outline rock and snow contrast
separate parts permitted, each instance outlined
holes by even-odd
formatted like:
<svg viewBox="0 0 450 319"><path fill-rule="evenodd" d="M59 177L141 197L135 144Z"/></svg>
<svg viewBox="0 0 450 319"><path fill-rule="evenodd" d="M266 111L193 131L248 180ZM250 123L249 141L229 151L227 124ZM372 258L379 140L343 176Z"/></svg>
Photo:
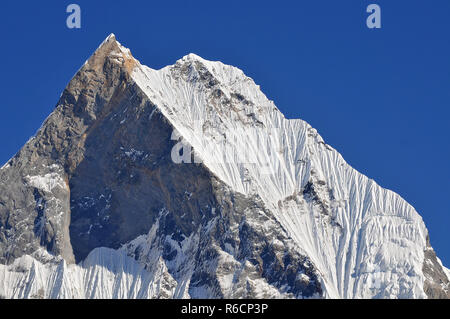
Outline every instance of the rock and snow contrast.
<svg viewBox="0 0 450 319"><path fill-rule="evenodd" d="M325 143L316 130L303 120L287 120L253 81L237 68L189 54L170 66L156 71L142 65L111 35L100 46L69 83L53 112L38 131L14 157L0 169L0 298L450 298L449 270L444 267L429 244L428 232L420 215L397 194L383 188L348 165L337 151Z"/></svg>

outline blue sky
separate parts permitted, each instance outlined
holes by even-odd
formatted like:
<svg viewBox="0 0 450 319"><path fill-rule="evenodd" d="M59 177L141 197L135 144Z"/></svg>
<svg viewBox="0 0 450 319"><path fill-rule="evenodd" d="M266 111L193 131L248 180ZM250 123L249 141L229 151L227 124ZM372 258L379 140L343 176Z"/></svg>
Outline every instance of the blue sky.
<svg viewBox="0 0 450 319"><path fill-rule="evenodd" d="M450 194L450 148L448 127L450 123L450 1L446 0L378 0L232 1L76 1L0 1L1 67L0 87L2 100L0 111L0 162L7 162L35 132L57 103L60 94L77 70L109 33L114 32L120 42L131 49L134 56L152 68L160 68L191 52L206 58L237 66L257 82L265 93L288 118L302 118L316 128L328 144L336 148L351 165L383 186L398 193L416 208L423 217L430 232L432 244L445 265L450 266L450 209L447 201ZM382 29L370 30L365 25L367 5L371 3L379 4L382 11ZM78 30L66 28L66 6L71 3L79 4L82 11L82 27Z"/></svg>

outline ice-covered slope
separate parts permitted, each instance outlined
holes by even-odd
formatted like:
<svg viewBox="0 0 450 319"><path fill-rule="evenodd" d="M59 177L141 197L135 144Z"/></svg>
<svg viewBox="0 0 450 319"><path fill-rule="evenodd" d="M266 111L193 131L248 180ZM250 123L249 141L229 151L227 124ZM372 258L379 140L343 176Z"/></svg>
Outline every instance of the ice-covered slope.
<svg viewBox="0 0 450 319"><path fill-rule="evenodd" d="M335 298L422 298L447 296L449 287L448 272L439 262L428 242L428 232L419 214L398 195L381 187L349 166L338 152L324 142L316 130L302 120L287 120L271 101L267 99L258 86L239 69L190 54L171 65L157 71L142 65L110 35L102 44L96 55L107 55L109 63L117 63L137 86L127 97L131 102L142 93L141 99L151 106L145 117L149 126L163 121L173 128L171 139L186 150L191 146L195 155L171 151L172 160L197 162L211 173L220 185L215 190L210 219L179 243L183 252L178 251L174 261L162 252L173 240L162 234L157 241L151 234L122 242L122 250L95 249L80 265L65 266L64 261L52 262L32 261L29 256L20 257L10 266L0 266L0 278L4 278L4 287L0 292L7 297L29 297L41 290L45 297L179 297L200 297L235 296L232 291L242 291L242 296L271 297L321 296ZM256 247L267 239L270 232L280 237L269 245L274 257L287 250L297 262L295 279L282 278L287 271L266 270L274 261L265 260L268 255ZM196 273L209 276L201 266L192 264L205 236L217 244L213 254L201 258L215 274L215 279L205 283ZM105 118L124 126L134 120L131 107L140 112L143 107L124 102L123 109ZM246 249L218 241L228 231L217 226L225 221L225 228L233 229L232 240L253 242L256 246ZM89 251L84 242L72 236L71 240L77 257L78 250ZM230 206L258 207L251 210L234 208L230 214L223 214L231 207L225 202L237 195L240 201L232 200ZM28 183L41 185L50 173L27 178ZM132 148L128 155L140 161L147 153ZM50 192L61 183L44 183L45 192ZM252 230L252 236L242 237L243 224ZM249 256L256 253L260 261L248 263ZM264 269L261 276L254 268L256 264ZM66 178L76 184L80 182L69 174ZM243 281L254 288L243 291ZM25 271L17 271L21 264L28 265ZM64 283L77 282L75 289ZM84 226L72 217L72 224ZM95 118L107 116L102 110ZM182 167L192 167L187 163L178 163ZM214 214L220 210L220 218Z"/></svg>
<svg viewBox="0 0 450 319"><path fill-rule="evenodd" d="M235 190L247 194L258 194L293 238L319 269L325 280L329 297L359 298L378 297L420 298L425 297L423 285L424 281L422 270L426 245L427 230L421 218L414 209L398 195L379 186L372 180L352 169L334 149L327 145L313 128L304 121L285 119L272 102L267 99L256 84L239 69L216 62L207 61L191 53L172 66L156 71L141 65L134 69L133 78L194 149L205 165Z"/></svg>
<svg viewBox="0 0 450 319"><path fill-rule="evenodd" d="M3 297L14 298L40 299L45 298L68 298L72 299L99 298L103 299L114 298L169 298L173 296L173 290L169 283L174 280L166 276L163 263L155 263L155 267L151 272L144 269L144 267L128 256L125 251L106 248L98 248L92 252L86 260L80 265L68 264L61 258L56 258L52 256L48 256L46 252L37 252L46 255L42 262L30 256L24 256L18 259L10 266L0 265L0 288ZM164 284L169 288L166 291ZM43 258L42 254L39 259Z"/></svg>

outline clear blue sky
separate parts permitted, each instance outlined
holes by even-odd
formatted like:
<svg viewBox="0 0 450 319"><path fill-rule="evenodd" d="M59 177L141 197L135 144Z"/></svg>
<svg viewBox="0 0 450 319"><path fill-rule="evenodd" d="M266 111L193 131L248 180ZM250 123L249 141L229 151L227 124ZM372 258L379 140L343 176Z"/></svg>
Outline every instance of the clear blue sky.
<svg viewBox="0 0 450 319"><path fill-rule="evenodd" d="M336 148L351 165L383 186L397 192L416 208L423 217L430 231L432 244L445 265L450 266L450 210L448 202L450 193L450 109L450 0L379 0L229 1L76 1L0 1L1 67L0 88L1 96L0 119L0 162L6 162L35 132L54 107L62 91L76 71L109 33L114 32L120 42L131 49L134 56L154 69L173 63L185 54L193 52L207 59L218 60L237 66L255 80L288 118L303 118L318 130L328 144ZM382 11L382 30L370 30L365 26L366 6L371 3L380 4ZM71 3L80 4L82 11L82 29L72 31L66 27L66 6Z"/></svg>

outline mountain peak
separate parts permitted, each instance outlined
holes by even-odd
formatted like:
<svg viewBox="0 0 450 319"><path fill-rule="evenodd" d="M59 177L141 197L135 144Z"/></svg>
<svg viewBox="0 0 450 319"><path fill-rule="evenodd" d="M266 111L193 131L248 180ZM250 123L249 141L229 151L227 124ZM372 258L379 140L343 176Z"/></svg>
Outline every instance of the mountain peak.
<svg viewBox="0 0 450 319"><path fill-rule="evenodd" d="M314 129L304 121L288 121L252 80L236 67L203 59L192 52L173 65L157 70L141 65L112 33L102 43L66 88L56 108L37 133L0 174L0 298L30 298L36 296L51 298L331 298L419 298L450 296L448 273L430 246L425 225L415 209L396 194L381 187L349 166L337 151L328 146ZM79 262L67 271L62 259L67 263ZM92 286L91 278L101 278Z"/></svg>
<svg viewBox="0 0 450 319"><path fill-rule="evenodd" d="M120 45L116 39L115 35L113 32L106 37L96 50L95 52L100 51L102 51L106 49L110 49L111 47Z"/></svg>
<svg viewBox="0 0 450 319"><path fill-rule="evenodd" d="M98 70L104 63L107 57L112 61L121 65L125 67L128 72L132 71L137 62L132 55L130 50L121 45L117 40L115 34L111 33L100 45L91 56L86 63L92 68Z"/></svg>
<svg viewBox="0 0 450 319"><path fill-rule="evenodd" d="M207 61L204 59L198 55L194 53L190 53L186 55L180 60L187 61Z"/></svg>
<svg viewBox="0 0 450 319"><path fill-rule="evenodd" d="M115 34L114 33L110 33L106 39L105 40L111 39L115 39Z"/></svg>

